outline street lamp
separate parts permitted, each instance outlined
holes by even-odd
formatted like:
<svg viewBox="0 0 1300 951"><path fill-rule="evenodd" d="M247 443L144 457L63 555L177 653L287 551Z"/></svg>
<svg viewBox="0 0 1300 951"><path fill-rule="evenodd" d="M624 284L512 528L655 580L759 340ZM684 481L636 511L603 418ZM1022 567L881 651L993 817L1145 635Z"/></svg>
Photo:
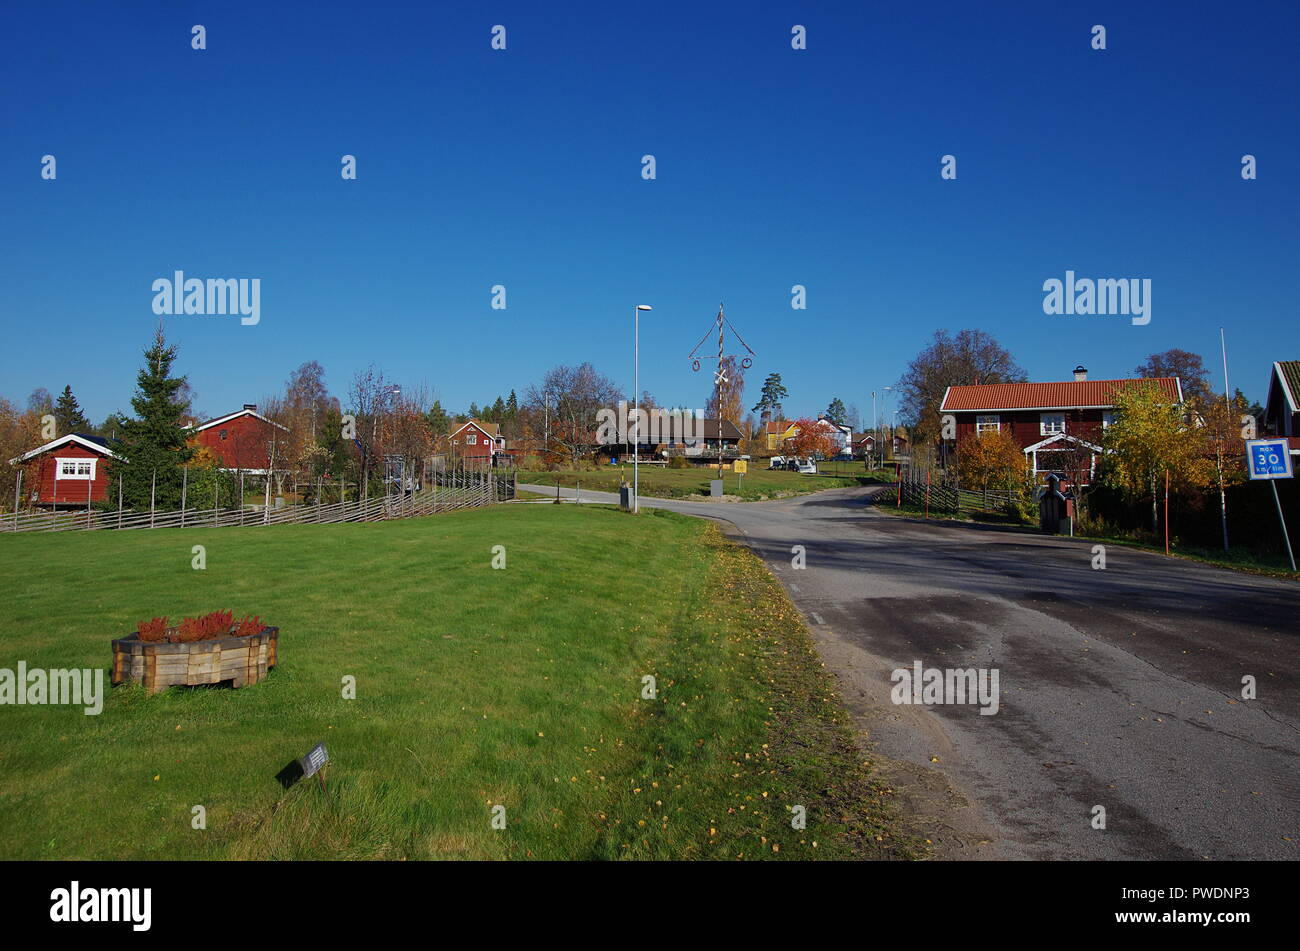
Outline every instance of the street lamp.
<svg viewBox="0 0 1300 951"><path fill-rule="evenodd" d="M639 512L639 454L640 432L639 397L639 314L643 311L649 312L653 309L650 305L637 305L634 311L634 417L636 421L636 439L634 445L634 474L633 513Z"/></svg>

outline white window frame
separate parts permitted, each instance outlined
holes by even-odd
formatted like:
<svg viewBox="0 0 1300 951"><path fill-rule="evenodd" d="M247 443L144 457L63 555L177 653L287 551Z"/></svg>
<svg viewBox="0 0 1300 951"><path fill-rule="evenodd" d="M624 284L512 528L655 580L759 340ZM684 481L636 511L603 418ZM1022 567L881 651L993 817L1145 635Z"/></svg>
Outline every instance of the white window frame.
<svg viewBox="0 0 1300 951"><path fill-rule="evenodd" d="M55 477L57 481L94 481L96 476L96 466L97 460L83 457L56 457L56 472ZM64 473L64 466L71 466L72 472Z"/></svg>
<svg viewBox="0 0 1300 951"><path fill-rule="evenodd" d="M977 435L989 431L996 431L1000 430L1000 414L977 414L975 420L975 428Z"/></svg>
<svg viewBox="0 0 1300 951"><path fill-rule="evenodd" d="M1116 416L1116 411L1112 409L1110 410L1103 410L1102 415L1102 428L1106 429L1115 424Z"/></svg>
<svg viewBox="0 0 1300 951"><path fill-rule="evenodd" d="M1066 420L1064 412L1042 412L1040 415L1040 435L1057 435L1066 433ZM1054 426L1049 428L1049 419L1053 421L1059 419L1060 423L1059 429Z"/></svg>
<svg viewBox="0 0 1300 951"><path fill-rule="evenodd" d="M466 434L466 445L477 445L477 434L471 433Z"/></svg>

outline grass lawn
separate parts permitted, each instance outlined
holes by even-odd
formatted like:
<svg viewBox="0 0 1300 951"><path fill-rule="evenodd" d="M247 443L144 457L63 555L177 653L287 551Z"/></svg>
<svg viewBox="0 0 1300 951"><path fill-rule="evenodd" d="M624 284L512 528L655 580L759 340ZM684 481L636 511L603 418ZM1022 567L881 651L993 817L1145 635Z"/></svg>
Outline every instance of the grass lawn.
<svg viewBox="0 0 1300 951"><path fill-rule="evenodd" d="M265 682L245 689L176 688L152 697L136 686L112 688L98 717L69 706L0 706L0 858L9 859L835 858L916 856L921 849L891 833L892 802L864 766L833 687L794 608L760 561L706 523L652 510L633 517L609 507L510 505L386 523L0 536L0 569L6 581L1 668L108 667L110 642L150 615L180 616L221 608L256 614L281 628L281 662ZM273 776L321 740L331 752L325 793L311 779L282 792ZM206 571L190 567L195 544L206 545ZM491 568L493 545L506 546L506 569ZM792 806L806 808L807 829L791 828ZM191 828L194 805L206 808L207 830ZM645 676L657 678L657 698L641 699ZM342 699L341 682L356 677L356 700ZM490 826L497 805L505 807L506 829Z"/></svg>
<svg viewBox="0 0 1300 951"><path fill-rule="evenodd" d="M795 496L828 489L874 484L879 481L860 464L842 464L842 474L819 473L806 475L782 470L770 471L760 467L766 462L756 460L743 478L730 471L723 472L724 492L751 501ZM640 467L639 483L642 496L664 498L682 498L694 495L708 495L710 481L716 477L717 468L669 469L657 466ZM633 474L630 466L610 466L600 470L519 471L518 482L541 485L580 486L594 491L617 492L621 481L631 482ZM823 462L823 467L837 465Z"/></svg>

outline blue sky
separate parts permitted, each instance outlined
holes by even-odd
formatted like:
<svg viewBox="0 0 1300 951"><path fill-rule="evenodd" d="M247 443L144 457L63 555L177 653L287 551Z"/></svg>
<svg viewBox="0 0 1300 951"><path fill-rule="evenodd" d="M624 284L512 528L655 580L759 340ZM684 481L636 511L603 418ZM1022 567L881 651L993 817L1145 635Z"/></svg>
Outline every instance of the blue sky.
<svg viewBox="0 0 1300 951"><path fill-rule="evenodd" d="M7 9L0 64L1 393L12 399L71 383L92 419L128 405L140 354L154 329L152 280L168 276L261 278L261 323L190 316L166 318L203 411L218 413L278 390L298 363L319 359L336 394L369 362L404 384L425 383L452 409L526 387L552 365L588 361L631 386L631 308L654 305L642 326L641 384L663 402L702 406L712 380L686 360L720 302L758 355L745 394L751 405L767 372L782 372L793 413L821 411L835 395L870 415L871 391L892 383L937 328L980 328L1000 339L1034 379L1064 379L1079 361L1097 378L1127 375L1147 354L1176 346L1202 353L1219 387L1218 327L1226 327L1233 385L1262 400L1271 360L1298 357L1300 6L1247 0L1235 3L1011 3L841 4L234 3L24 4ZM1042 282L1070 270L1089 277L1152 279L1152 320L1044 315ZM358 157L357 181L340 179L341 155ZM940 180L941 155L956 155L958 179ZM1241 180L1244 153L1258 157L1259 180ZM42 155L56 155L58 180L40 180ZM806 285L808 310L791 310L791 285ZM507 50L489 49L492 25L507 26ZM506 285L508 309L490 309L491 285ZM1107 50L1090 49L1092 24L1107 26ZM192 24L207 27L207 50L190 49ZM791 50L790 29L807 26L808 49ZM641 179L641 155L656 156L657 180Z"/></svg>

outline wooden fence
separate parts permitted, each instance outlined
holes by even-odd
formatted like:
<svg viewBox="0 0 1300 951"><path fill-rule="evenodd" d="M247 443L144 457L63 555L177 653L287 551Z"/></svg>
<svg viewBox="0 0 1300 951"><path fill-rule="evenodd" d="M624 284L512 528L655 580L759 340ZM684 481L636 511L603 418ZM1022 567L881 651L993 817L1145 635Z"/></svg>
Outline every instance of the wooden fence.
<svg viewBox="0 0 1300 951"><path fill-rule="evenodd" d="M1020 497L1018 493L1005 490L988 490L964 488L954 481L932 481L904 476L901 481L879 493L878 500L886 502L900 502L926 508L935 515L990 514L1004 513L1009 505L1017 501Z"/></svg>
<svg viewBox="0 0 1300 951"><path fill-rule="evenodd" d="M424 516L464 508L480 507L515 498L516 478L513 472L505 474L459 470L447 470L430 479L421 490L405 494L388 495L371 499L312 505L292 505L279 508L222 508L143 511L95 508L73 511L5 514L0 520L0 532L63 531L113 529L142 529L176 527L219 527L294 524L320 524L373 521Z"/></svg>

